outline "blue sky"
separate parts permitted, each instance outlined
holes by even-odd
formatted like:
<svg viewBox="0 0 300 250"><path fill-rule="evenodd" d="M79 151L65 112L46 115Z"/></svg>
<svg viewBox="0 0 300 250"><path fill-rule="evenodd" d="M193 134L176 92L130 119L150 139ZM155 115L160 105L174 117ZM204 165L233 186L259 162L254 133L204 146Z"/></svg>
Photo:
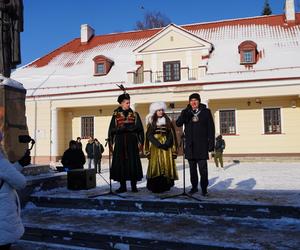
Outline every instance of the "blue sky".
<svg viewBox="0 0 300 250"><path fill-rule="evenodd" d="M159 11L165 15L174 23L179 25L199 22L203 22L244 17L257 16L261 14L265 0L212 0L208 1L204 0L112 0L108 1L100 0L24 0L24 20L25 24L24 31L21 36L22 61L22 65L26 64L52 51L58 47L80 35L80 24L87 23L95 29L95 35L134 30L136 21L142 20L146 11ZM285 0L269 0L273 14L282 14ZM297 9L299 10L300 0L296 0Z"/></svg>

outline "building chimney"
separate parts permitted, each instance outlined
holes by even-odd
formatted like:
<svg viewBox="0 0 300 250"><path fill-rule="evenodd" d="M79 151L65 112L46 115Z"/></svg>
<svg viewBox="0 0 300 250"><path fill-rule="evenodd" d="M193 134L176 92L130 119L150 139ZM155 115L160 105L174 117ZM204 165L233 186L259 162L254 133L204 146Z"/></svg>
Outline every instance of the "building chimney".
<svg viewBox="0 0 300 250"><path fill-rule="evenodd" d="M289 23L295 23L296 18L295 13L295 5L294 0L286 0L285 5L285 12L286 22Z"/></svg>
<svg viewBox="0 0 300 250"><path fill-rule="evenodd" d="M87 24L82 24L81 27L81 43L84 44L89 43L87 42L91 39L90 38L94 36L94 29L92 28Z"/></svg>

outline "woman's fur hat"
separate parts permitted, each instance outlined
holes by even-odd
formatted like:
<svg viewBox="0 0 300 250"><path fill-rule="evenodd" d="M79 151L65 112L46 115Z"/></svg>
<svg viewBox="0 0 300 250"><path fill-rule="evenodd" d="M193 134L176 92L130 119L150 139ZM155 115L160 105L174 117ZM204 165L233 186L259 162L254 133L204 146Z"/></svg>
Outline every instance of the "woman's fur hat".
<svg viewBox="0 0 300 250"><path fill-rule="evenodd" d="M149 109L149 113L146 117L146 124L151 123L152 121L152 117L155 113L156 111L161 109L165 111L167 108L166 104L164 103L166 102L155 102L150 105Z"/></svg>

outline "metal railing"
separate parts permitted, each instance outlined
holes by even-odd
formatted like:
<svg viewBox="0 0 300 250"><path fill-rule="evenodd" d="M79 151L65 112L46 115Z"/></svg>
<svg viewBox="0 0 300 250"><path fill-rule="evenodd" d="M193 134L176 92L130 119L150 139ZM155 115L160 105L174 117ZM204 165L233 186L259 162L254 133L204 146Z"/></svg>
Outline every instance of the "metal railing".
<svg viewBox="0 0 300 250"><path fill-rule="evenodd" d="M199 76L198 77L199 72L199 68L191 68L193 69L188 69L184 75L183 69L181 69L180 81L181 80L185 80L189 81L198 80ZM156 71L151 73L150 82L155 83L157 83L164 82L166 77L167 77L168 79L169 75L164 75L164 72L162 71ZM145 73L143 72L139 72L134 74L134 83L138 84L143 83L144 83L145 77Z"/></svg>

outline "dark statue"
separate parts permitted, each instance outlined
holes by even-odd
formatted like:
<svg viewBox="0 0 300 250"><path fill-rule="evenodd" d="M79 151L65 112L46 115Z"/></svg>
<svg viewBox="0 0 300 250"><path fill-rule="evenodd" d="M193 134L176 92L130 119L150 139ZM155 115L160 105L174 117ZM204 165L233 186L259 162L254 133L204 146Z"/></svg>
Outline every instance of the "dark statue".
<svg viewBox="0 0 300 250"><path fill-rule="evenodd" d="M23 30L23 0L0 0L0 74L6 77L10 77L11 69L15 69L17 65L21 63L20 42L20 34Z"/></svg>

